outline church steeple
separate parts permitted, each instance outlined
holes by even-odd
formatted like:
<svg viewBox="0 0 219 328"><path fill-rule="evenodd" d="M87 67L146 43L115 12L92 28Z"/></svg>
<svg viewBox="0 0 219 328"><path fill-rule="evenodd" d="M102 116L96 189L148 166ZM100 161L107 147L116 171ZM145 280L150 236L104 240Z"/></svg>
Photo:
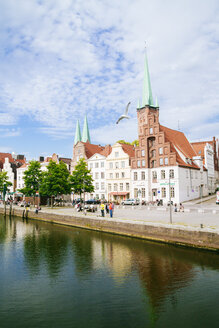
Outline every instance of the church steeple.
<svg viewBox="0 0 219 328"><path fill-rule="evenodd" d="M86 114L85 117L83 129L82 140L83 142L87 142L87 141L91 143L89 131L87 119L87 118Z"/></svg>
<svg viewBox="0 0 219 328"><path fill-rule="evenodd" d="M77 144L77 142L81 141L81 133L80 129L79 120L77 120L76 130L75 135L74 144Z"/></svg>
<svg viewBox="0 0 219 328"><path fill-rule="evenodd" d="M142 107L148 105L153 107L154 105L153 101L152 90L151 86L149 70L148 65L147 56L145 52L145 57L144 74L143 91L142 103Z"/></svg>

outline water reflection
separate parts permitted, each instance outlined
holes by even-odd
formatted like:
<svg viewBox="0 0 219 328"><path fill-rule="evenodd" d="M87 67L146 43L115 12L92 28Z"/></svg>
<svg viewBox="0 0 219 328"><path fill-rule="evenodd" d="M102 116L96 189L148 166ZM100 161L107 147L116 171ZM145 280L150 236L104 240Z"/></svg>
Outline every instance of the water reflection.
<svg viewBox="0 0 219 328"><path fill-rule="evenodd" d="M163 310L163 305L168 299L173 307L177 307L177 292L191 285L197 276L197 268L204 270L210 269L219 271L219 258L217 254L185 249L123 237L78 229L64 227L43 223L36 223L31 221L23 222L19 219L5 219L0 216L0 255L10 256L6 252L10 247L10 241L16 247L23 247L23 261L24 265L32 276L40 276L44 270L50 279L63 277L67 267L71 272L71 280L75 277L81 281L89 280L91 276L96 276L95 282L98 289L100 272L104 279L104 284L109 284L129 287L130 282L138 284L143 292L143 303L152 323L155 324L160 314ZM138 286L136 284L134 297L139 300L137 293Z"/></svg>

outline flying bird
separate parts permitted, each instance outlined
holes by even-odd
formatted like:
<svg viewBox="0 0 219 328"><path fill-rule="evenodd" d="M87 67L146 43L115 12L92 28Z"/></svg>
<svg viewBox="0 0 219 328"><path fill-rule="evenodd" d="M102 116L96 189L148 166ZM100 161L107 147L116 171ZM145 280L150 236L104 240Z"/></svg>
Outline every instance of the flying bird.
<svg viewBox="0 0 219 328"><path fill-rule="evenodd" d="M117 125L122 119L126 118L127 119L131 118L127 115L128 113L128 109L131 102L129 102L126 107L125 112L124 114L120 116L116 123Z"/></svg>

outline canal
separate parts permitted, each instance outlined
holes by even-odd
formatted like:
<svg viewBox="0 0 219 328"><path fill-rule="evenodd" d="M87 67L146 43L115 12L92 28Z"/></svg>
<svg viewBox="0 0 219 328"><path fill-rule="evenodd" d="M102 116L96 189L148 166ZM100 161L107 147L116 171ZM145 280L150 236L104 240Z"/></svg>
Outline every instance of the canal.
<svg viewBox="0 0 219 328"><path fill-rule="evenodd" d="M17 218L11 219L0 216L0 328L65 327L89 328L144 327L186 327L199 328L219 326L219 313L218 309L219 295L219 254L197 250L176 247L102 233L67 227Z"/></svg>

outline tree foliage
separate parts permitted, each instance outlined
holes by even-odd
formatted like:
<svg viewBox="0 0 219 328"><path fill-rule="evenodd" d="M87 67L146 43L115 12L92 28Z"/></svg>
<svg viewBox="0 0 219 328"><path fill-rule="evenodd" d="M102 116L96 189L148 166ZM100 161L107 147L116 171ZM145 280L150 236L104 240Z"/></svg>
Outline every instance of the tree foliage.
<svg viewBox="0 0 219 328"><path fill-rule="evenodd" d="M42 179L42 173L40 169L41 167L40 162L32 160L34 161L30 161L29 165L27 169L24 173L24 184L25 184L24 188L20 189L19 191L23 193L26 196L33 196L35 197L36 192L39 191L39 187Z"/></svg>
<svg viewBox="0 0 219 328"><path fill-rule="evenodd" d="M93 192L94 190L93 181L92 177L90 173L91 171L87 169L87 164L84 159L80 159L78 164L75 167L75 168L70 177L70 179L72 187L72 191L77 194L81 194L80 195L84 192Z"/></svg>
<svg viewBox="0 0 219 328"><path fill-rule="evenodd" d="M3 192L4 190L4 184L5 186L5 191L9 191L8 188L8 187L12 186L12 183L9 181L8 180L7 172L2 171L1 173L0 171L0 192Z"/></svg>
<svg viewBox="0 0 219 328"><path fill-rule="evenodd" d="M137 140L134 140L134 141L130 143L131 142L127 142L124 140L118 140L117 143L125 144L139 146L139 140L135 139Z"/></svg>
<svg viewBox="0 0 219 328"><path fill-rule="evenodd" d="M65 163L61 161L59 164L58 164L51 160L48 166L47 167L47 171L43 173L42 182L40 188L40 194L43 195L51 197L56 197L59 195L63 195L72 193L71 192L71 185L69 179L69 172Z"/></svg>

